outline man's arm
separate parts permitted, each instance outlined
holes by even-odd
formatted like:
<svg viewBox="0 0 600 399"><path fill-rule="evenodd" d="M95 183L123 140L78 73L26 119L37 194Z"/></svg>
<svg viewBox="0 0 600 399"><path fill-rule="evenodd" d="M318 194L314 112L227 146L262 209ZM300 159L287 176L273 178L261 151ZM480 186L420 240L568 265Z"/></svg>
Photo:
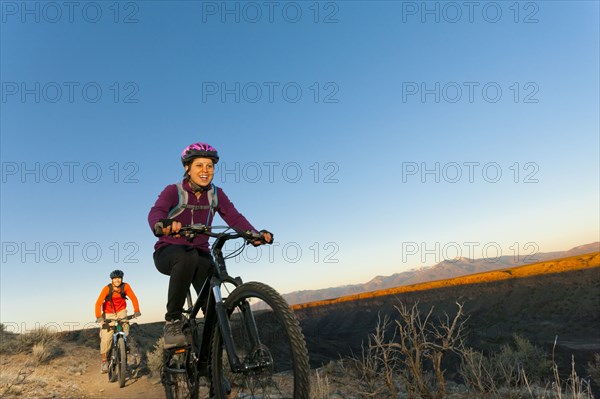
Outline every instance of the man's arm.
<svg viewBox="0 0 600 399"><path fill-rule="evenodd" d="M97 319L101 317L102 313L102 306L107 295L108 295L109 291L108 286L104 286L96 302L95 307L95 316Z"/></svg>
<svg viewBox="0 0 600 399"><path fill-rule="evenodd" d="M140 313L139 303L137 298L132 289L131 288L130 284L126 284L125 287L124 291L126 295L132 302L133 307L135 313Z"/></svg>

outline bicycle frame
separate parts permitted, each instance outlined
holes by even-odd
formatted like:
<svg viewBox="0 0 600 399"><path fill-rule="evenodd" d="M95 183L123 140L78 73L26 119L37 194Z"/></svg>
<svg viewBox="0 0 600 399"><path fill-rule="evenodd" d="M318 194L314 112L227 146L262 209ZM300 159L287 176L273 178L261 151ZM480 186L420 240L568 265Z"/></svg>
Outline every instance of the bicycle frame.
<svg viewBox="0 0 600 399"><path fill-rule="evenodd" d="M120 336L127 344L127 335L123 329L123 322L135 318L131 315L123 318L117 319L110 319L105 321L106 328L111 329L114 331L112 339L112 348L116 347L117 340ZM110 325L113 321L116 325Z"/></svg>
<svg viewBox="0 0 600 399"><path fill-rule="evenodd" d="M257 369L263 365L244 365L239 359L235 350L234 342L230 324L225 310L221 287L223 283L229 283L237 287L243 283L240 277L233 278L227 272L222 248L227 240L242 237L241 235L233 235L229 236L207 233L217 238L211 249L213 265L212 277L209 282L204 284L195 302L189 311L190 320L194 320L202 308L204 315L205 325L201 342L198 349L200 365L208 364L210 348L210 334L215 324L219 327L232 372L237 373ZM254 345L260 345L257 328L250 304L245 302L242 309L246 323L246 328ZM188 303L191 303L191 296L188 291Z"/></svg>
<svg viewBox="0 0 600 399"><path fill-rule="evenodd" d="M127 344L127 340L125 332L123 330L122 325L120 321L117 321L117 323L114 327L115 332L113 334L113 347L116 347L117 341L120 336Z"/></svg>
<svg viewBox="0 0 600 399"><path fill-rule="evenodd" d="M273 392L278 397L310 398L310 371L304 337L299 323L286 301L277 291L265 284L257 281L245 282L239 277L232 277L228 274L225 261L243 252L243 246L224 256L223 249L225 242L231 239L241 238L254 245L272 243L272 236L266 232L243 231L227 226L208 227L200 224L182 226L172 235L193 241L199 233L217 239L212 243L209 276L198 291L198 297L193 301L190 289L187 293L187 306L184 310L182 330L187 344L164 350L161 377L167 399L195 398L199 395L200 377L207 377L210 387L210 395L220 398L241 397L272 397ZM219 233L212 233L215 228L226 229ZM255 309L255 301L262 305ZM198 316L202 309L203 321Z"/></svg>

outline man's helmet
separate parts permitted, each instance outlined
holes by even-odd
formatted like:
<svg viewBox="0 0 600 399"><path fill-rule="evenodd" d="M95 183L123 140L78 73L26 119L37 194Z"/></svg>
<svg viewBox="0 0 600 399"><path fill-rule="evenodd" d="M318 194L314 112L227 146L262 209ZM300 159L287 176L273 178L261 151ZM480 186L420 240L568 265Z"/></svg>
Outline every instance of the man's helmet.
<svg viewBox="0 0 600 399"><path fill-rule="evenodd" d="M116 278L123 278L124 274L124 272L120 270L115 270L110 273L110 277L111 279Z"/></svg>
<svg viewBox="0 0 600 399"><path fill-rule="evenodd" d="M182 152L181 157L181 161L184 166L191 161L196 158L208 158L212 159L214 164L217 164L219 160L219 156L217 150L208 144L202 143L194 143L185 148Z"/></svg>

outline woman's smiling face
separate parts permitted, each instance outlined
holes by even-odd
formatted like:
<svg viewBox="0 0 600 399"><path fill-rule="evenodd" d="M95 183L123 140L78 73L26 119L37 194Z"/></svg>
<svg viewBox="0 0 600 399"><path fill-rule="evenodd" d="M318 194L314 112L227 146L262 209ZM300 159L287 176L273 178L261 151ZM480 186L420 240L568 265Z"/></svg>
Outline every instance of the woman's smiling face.
<svg viewBox="0 0 600 399"><path fill-rule="evenodd" d="M191 163L187 171L190 178L194 183L200 186L207 186L212 181L214 174L214 167L213 160L209 158L195 158Z"/></svg>

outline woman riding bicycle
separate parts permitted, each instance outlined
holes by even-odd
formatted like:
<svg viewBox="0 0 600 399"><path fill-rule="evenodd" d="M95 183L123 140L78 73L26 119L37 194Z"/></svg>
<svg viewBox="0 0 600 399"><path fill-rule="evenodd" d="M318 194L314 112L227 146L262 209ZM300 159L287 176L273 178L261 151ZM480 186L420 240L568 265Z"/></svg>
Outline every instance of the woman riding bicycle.
<svg viewBox="0 0 600 399"><path fill-rule="evenodd" d="M166 349L186 345L186 340L182 330L182 309L191 283L198 294L208 276L212 264L207 235L197 235L192 242L176 235L182 225L200 223L210 227L216 211L228 225L243 230L257 231L240 212L239 213L222 189L213 185L214 166L219 160L218 151L206 143L196 143L188 146L182 152L181 161L185 170L184 179L181 183L168 185L159 195L148 216L148 222L155 235L159 238L154 247L155 251L153 256L155 265L159 272L170 276L165 318L164 345ZM267 244L272 242L272 234L265 230L260 230ZM255 241L252 245L260 245L261 241Z"/></svg>

